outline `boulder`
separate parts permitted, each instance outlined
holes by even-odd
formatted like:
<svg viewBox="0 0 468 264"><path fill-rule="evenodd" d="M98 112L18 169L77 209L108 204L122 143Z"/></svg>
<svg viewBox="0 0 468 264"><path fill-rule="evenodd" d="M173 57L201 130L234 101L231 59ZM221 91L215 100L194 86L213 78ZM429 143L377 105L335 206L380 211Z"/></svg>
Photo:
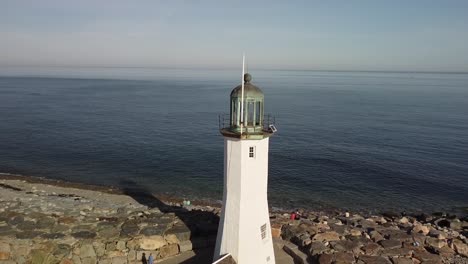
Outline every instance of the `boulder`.
<svg viewBox="0 0 468 264"><path fill-rule="evenodd" d="M123 256L121 257L113 257L111 260L111 264L126 264L127 262L127 257Z"/></svg>
<svg viewBox="0 0 468 264"><path fill-rule="evenodd" d="M309 254L310 256L314 256L319 255L329 250L329 248L328 247L324 245L324 243L319 241L315 241L310 244L309 250Z"/></svg>
<svg viewBox="0 0 468 264"><path fill-rule="evenodd" d="M340 237L338 233L334 231L330 231L323 233L319 233L315 235L314 236L312 239L314 241L328 241L326 242L332 241L336 241L340 240Z"/></svg>
<svg viewBox="0 0 468 264"><path fill-rule="evenodd" d="M428 234L430 230L429 227L425 226L426 225L422 225L418 224L420 225L415 225L412 230L412 232L417 233L421 233L425 235L427 235Z"/></svg>
<svg viewBox="0 0 468 264"><path fill-rule="evenodd" d="M453 245L456 252L461 255L465 257L468 257L468 245L459 240L453 240Z"/></svg>
<svg viewBox="0 0 468 264"><path fill-rule="evenodd" d="M329 264L333 263L333 260L334 258L332 254L322 254L318 259L318 263L321 264Z"/></svg>
<svg viewBox="0 0 468 264"><path fill-rule="evenodd" d="M160 251L159 251L161 258L165 258L171 256L177 255L179 252L179 248L177 244L168 244L170 245L166 245L160 248Z"/></svg>
<svg viewBox="0 0 468 264"><path fill-rule="evenodd" d="M81 245L80 250L80 258L85 258L89 257L92 258L96 258L96 253L92 244L90 244L86 243L86 244Z"/></svg>
<svg viewBox="0 0 468 264"><path fill-rule="evenodd" d="M377 242L384 240L384 237L378 232L374 230L375 231L371 231L369 234L372 240L372 241Z"/></svg>
<svg viewBox="0 0 468 264"><path fill-rule="evenodd" d="M391 264L390 260L387 258L380 256L374 256L360 255L358 260L365 264Z"/></svg>
<svg viewBox="0 0 468 264"><path fill-rule="evenodd" d="M122 251L126 249L126 242L121 240L119 241L118 241L116 245L116 249Z"/></svg>
<svg viewBox="0 0 468 264"><path fill-rule="evenodd" d="M152 236L148 237L145 237L141 238L139 244L139 248L145 250L156 250L160 248L161 248L167 244L166 240L161 236Z"/></svg>
<svg viewBox="0 0 468 264"><path fill-rule="evenodd" d="M5 242L0 242L0 260L8 260L10 257L11 248L9 244Z"/></svg>
<svg viewBox="0 0 468 264"><path fill-rule="evenodd" d="M272 223L271 226L271 230L272 238L279 238L281 235L282 224L276 223Z"/></svg>
<svg viewBox="0 0 468 264"><path fill-rule="evenodd" d="M398 257L396 257L391 259L393 264L413 264L413 260L410 258Z"/></svg>
<svg viewBox="0 0 468 264"><path fill-rule="evenodd" d="M347 252L336 252L338 253L334 253L334 264L346 264L355 263L355 259L353 253Z"/></svg>
<svg viewBox="0 0 468 264"><path fill-rule="evenodd" d="M385 249L400 248L402 247L402 243L400 241L396 240L395 240L389 239L391 240L384 240L379 242Z"/></svg>
<svg viewBox="0 0 468 264"><path fill-rule="evenodd" d="M179 251L182 252L191 251L193 246L192 247L192 242L189 240L185 240L187 241L183 241L179 243Z"/></svg>
<svg viewBox="0 0 468 264"><path fill-rule="evenodd" d="M368 243L363 246L362 249L365 254L365 255L376 256L380 254L380 253L383 249L379 244L375 243Z"/></svg>
<svg viewBox="0 0 468 264"><path fill-rule="evenodd" d="M178 244L179 242L179 241L176 235L174 234L170 234L165 236L164 237L168 244Z"/></svg>
<svg viewBox="0 0 468 264"><path fill-rule="evenodd" d="M173 234L177 237L179 241L182 241L189 240L191 236L191 232L189 228L186 225L182 224L177 224L165 232L165 235L167 235Z"/></svg>
<svg viewBox="0 0 468 264"><path fill-rule="evenodd" d="M425 243L429 246L434 249L439 249L447 245L446 241L436 238L431 237L427 237Z"/></svg>
<svg viewBox="0 0 468 264"><path fill-rule="evenodd" d="M440 263L441 261L441 257L435 254L432 254L424 250L417 250L419 251L414 251L414 258L415 258L420 261L423 262Z"/></svg>

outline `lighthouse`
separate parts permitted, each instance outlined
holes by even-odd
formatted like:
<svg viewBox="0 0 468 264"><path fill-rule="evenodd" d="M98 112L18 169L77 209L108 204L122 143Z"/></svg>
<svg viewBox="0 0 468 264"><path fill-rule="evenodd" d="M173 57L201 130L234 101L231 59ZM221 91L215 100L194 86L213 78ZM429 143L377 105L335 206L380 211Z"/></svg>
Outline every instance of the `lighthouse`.
<svg viewBox="0 0 468 264"><path fill-rule="evenodd" d="M223 202L217 236L214 258L216 260L228 254L239 264L274 264L275 260L269 217L267 194L269 138L277 131L270 118L264 115L264 95L261 89L251 83L253 77L247 73L242 78L242 84L234 88L230 95L230 114L225 120L220 122L220 131L224 138L224 183Z"/></svg>

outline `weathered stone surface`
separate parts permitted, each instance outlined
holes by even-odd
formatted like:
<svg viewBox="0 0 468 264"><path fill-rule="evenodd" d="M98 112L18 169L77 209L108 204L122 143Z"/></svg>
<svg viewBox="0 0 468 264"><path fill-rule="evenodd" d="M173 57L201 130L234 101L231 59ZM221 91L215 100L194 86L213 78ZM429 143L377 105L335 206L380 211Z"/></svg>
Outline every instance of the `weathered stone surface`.
<svg viewBox="0 0 468 264"><path fill-rule="evenodd" d="M356 254L361 246L361 243L357 242L358 241L341 240L340 241L332 242L330 243L333 249L339 252L356 252Z"/></svg>
<svg viewBox="0 0 468 264"><path fill-rule="evenodd" d="M360 236L362 235L362 231L358 229L351 229L349 232L351 236Z"/></svg>
<svg viewBox="0 0 468 264"><path fill-rule="evenodd" d="M337 264L346 264L355 263L355 259L353 253L347 252L336 252L338 253L334 253L334 263Z"/></svg>
<svg viewBox="0 0 468 264"><path fill-rule="evenodd" d="M390 260L387 258L380 256L372 256L362 255L358 257L359 260L366 264L391 264Z"/></svg>
<svg viewBox="0 0 468 264"><path fill-rule="evenodd" d="M160 248L159 255L160 253L161 258L165 258L171 256L177 255L179 252L179 248L177 244L168 244L170 245L166 245Z"/></svg>
<svg viewBox="0 0 468 264"><path fill-rule="evenodd" d="M192 249L192 242L189 240L185 240L187 241L181 241L179 244L179 251L182 252L191 251Z"/></svg>
<svg viewBox="0 0 468 264"><path fill-rule="evenodd" d="M323 244L325 243L318 241L314 241L316 242L312 242L309 247L309 254L312 256L319 255L323 253L324 252L328 251L329 249L328 247Z"/></svg>
<svg viewBox="0 0 468 264"><path fill-rule="evenodd" d="M102 242L98 241L94 241L92 244L95 250L96 255L99 257L100 257L104 256L105 252L105 244Z"/></svg>
<svg viewBox="0 0 468 264"><path fill-rule="evenodd" d="M92 258L96 258L96 253L92 244L83 244L80 248L80 256L82 259L85 258L89 257Z"/></svg>
<svg viewBox="0 0 468 264"><path fill-rule="evenodd" d="M45 232L35 231L25 231L23 232L17 232L16 234L16 238L21 239L31 239L42 235Z"/></svg>
<svg viewBox="0 0 468 264"><path fill-rule="evenodd" d="M413 250L406 248L385 248L380 254L381 256L390 257L411 257L413 253Z"/></svg>
<svg viewBox="0 0 468 264"><path fill-rule="evenodd" d="M313 236L312 240L315 241L336 241L340 240L340 237L338 233L334 231L328 231L330 232L320 233L319 233Z"/></svg>
<svg viewBox="0 0 468 264"><path fill-rule="evenodd" d="M64 244L57 244L53 251L52 250L52 255L56 256L59 259L61 259L68 255L71 251L72 247L70 245Z"/></svg>
<svg viewBox="0 0 468 264"><path fill-rule="evenodd" d="M398 257L396 258L392 258L391 260L393 264L413 264L413 262L411 258Z"/></svg>
<svg viewBox="0 0 468 264"><path fill-rule="evenodd" d="M164 237L168 244L178 244L179 242L179 241L176 235L174 234L169 234L165 236Z"/></svg>
<svg viewBox="0 0 468 264"><path fill-rule="evenodd" d="M189 228L187 226L183 225L175 225L164 233L167 235L173 234L179 239L177 240L182 241L189 240L191 236L191 232Z"/></svg>
<svg viewBox="0 0 468 264"><path fill-rule="evenodd" d="M303 233L305 234L301 234L292 238L291 241L297 245L301 247L303 247L309 245L311 242L310 235L307 233Z"/></svg>
<svg viewBox="0 0 468 264"><path fill-rule="evenodd" d="M453 256L455 253L455 251L451 248L447 246L445 246L436 250L437 254L438 254L442 257L448 258L453 257Z"/></svg>
<svg viewBox="0 0 468 264"><path fill-rule="evenodd" d="M31 231L35 229L36 227L36 223L33 221L24 221L20 223L16 226L19 230L27 231Z"/></svg>
<svg viewBox="0 0 468 264"><path fill-rule="evenodd" d="M380 254L380 253L383 249L379 244L375 243L368 243L363 246L362 249L365 254L365 255L376 256Z"/></svg>
<svg viewBox="0 0 468 264"><path fill-rule="evenodd" d="M429 227L424 225L418 224L413 227L412 232L417 233L421 233L425 235L427 235L428 234L430 230Z"/></svg>
<svg viewBox="0 0 468 264"><path fill-rule="evenodd" d="M32 251L31 249L31 256L30 254L31 259L31 263L44 263L45 259L46 261L47 254L42 250L37 249L33 249Z"/></svg>
<svg viewBox="0 0 468 264"><path fill-rule="evenodd" d="M13 216L11 216L7 222L10 225L17 225L23 222L24 220L24 216L16 214L13 214Z"/></svg>
<svg viewBox="0 0 468 264"><path fill-rule="evenodd" d="M0 260L8 260L10 256L11 248L9 244L4 242L0 242Z"/></svg>
<svg viewBox="0 0 468 264"><path fill-rule="evenodd" d="M272 223L271 226L271 230L272 238L279 238L281 235L282 224L276 223Z"/></svg>
<svg viewBox="0 0 468 264"><path fill-rule="evenodd" d="M58 219L58 223L68 225L70 224L74 224L76 221L77 220L73 217L69 216L65 216L63 217L62 217Z"/></svg>
<svg viewBox="0 0 468 264"><path fill-rule="evenodd" d="M436 238L431 237L427 237L425 242L426 244L434 249L438 249L443 247L447 245L446 241Z"/></svg>
<svg viewBox="0 0 468 264"><path fill-rule="evenodd" d="M150 237L145 237L140 239L140 246L139 244L140 249L147 250L155 250L160 248L166 245L167 243L163 237L161 236L152 236Z"/></svg>
<svg viewBox="0 0 468 264"><path fill-rule="evenodd" d="M35 229L47 229L53 227L55 224L55 219L51 217L42 217L38 219L37 218L36 225Z"/></svg>
<svg viewBox="0 0 468 264"><path fill-rule="evenodd" d="M454 240L453 243L455 251L459 254L465 257L468 257L468 245L459 240Z"/></svg>
<svg viewBox="0 0 468 264"><path fill-rule="evenodd" d="M383 247L387 249L397 248L401 248L402 247L402 243L401 242L397 240L394 240L390 239L392 240L384 240L379 242L382 246Z"/></svg>
<svg viewBox="0 0 468 264"><path fill-rule="evenodd" d="M125 237L129 236L133 236L137 234L138 234L139 230L140 230L138 226L135 222L125 222L121 227L121 229L120 236Z"/></svg>
<svg viewBox="0 0 468 264"><path fill-rule="evenodd" d="M116 250L116 243L117 242L114 241L106 243L106 247L105 247L107 251L112 251Z"/></svg>
<svg viewBox="0 0 468 264"><path fill-rule="evenodd" d="M44 233L46 234L42 234L41 237L45 239L60 239L64 237L65 237L65 235L60 233Z"/></svg>
<svg viewBox="0 0 468 264"><path fill-rule="evenodd" d="M95 264L97 263L97 259L94 257L88 257L84 258L81 258L81 263L84 264Z"/></svg>
<svg viewBox="0 0 468 264"><path fill-rule="evenodd" d="M121 250L121 251L126 249L126 242L121 240L117 242L116 247L117 250Z"/></svg>
<svg viewBox="0 0 468 264"><path fill-rule="evenodd" d="M415 251L413 256L417 259L422 262L434 262L436 263L441 262L441 257L435 254L432 254L426 251L418 250L420 251Z"/></svg>
<svg viewBox="0 0 468 264"><path fill-rule="evenodd" d="M77 239L90 239L96 237L96 233L95 232L85 231L81 231L70 234Z"/></svg>
<svg viewBox="0 0 468 264"><path fill-rule="evenodd" d="M340 235L344 235L345 234L347 230L347 226L344 225L332 224L331 223L330 228L331 230L336 232Z"/></svg>
<svg viewBox="0 0 468 264"><path fill-rule="evenodd" d="M99 237L106 238L106 239L115 238L119 236L120 235L120 231L115 225L111 224L106 224L98 227L97 232Z"/></svg>
<svg viewBox="0 0 468 264"><path fill-rule="evenodd" d="M294 259L295 263L307 263L307 255L298 249L298 246L293 244L289 242L285 242L284 247L283 245L283 250L287 253Z"/></svg>
<svg viewBox="0 0 468 264"><path fill-rule="evenodd" d="M371 238L374 242L378 242L384 240L384 238L379 232L374 230L375 231L371 231L369 234Z"/></svg>
<svg viewBox="0 0 468 264"><path fill-rule="evenodd" d="M13 235L17 232L9 226L5 225L7 226L0 226L0 236L6 236Z"/></svg>
<svg viewBox="0 0 468 264"><path fill-rule="evenodd" d="M322 254L318 259L319 264L331 264L333 262L334 258L335 257L331 254L329 254L325 253L327 254Z"/></svg>
<svg viewBox="0 0 468 264"><path fill-rule="evenodd" d="M150 226L152 227L147 227L143 228L140 232L141 235L148 236L158 235L161 236L163 235L166 229L165 227L155 226Z"/></svg>
<svg viewBox="0 0 468 264"><path fill-rule="evenodd" d="M113 257L111 260L111 264L126 264L127 262L127 257L123 257L124 256L120 257Z"/></svg>

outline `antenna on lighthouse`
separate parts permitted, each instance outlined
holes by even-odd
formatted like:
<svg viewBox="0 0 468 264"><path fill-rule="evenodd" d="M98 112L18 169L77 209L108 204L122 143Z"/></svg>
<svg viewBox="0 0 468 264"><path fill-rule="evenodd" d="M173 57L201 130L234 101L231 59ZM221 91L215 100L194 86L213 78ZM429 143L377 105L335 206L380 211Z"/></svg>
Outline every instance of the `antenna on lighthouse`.
<svg viewBox="0 0 468 264"><path fill-rule="evenodd" d="M244 106L244 83L245 65L245 53L243 53L242 71L241 82L242 89L241 92L241 107L240 111L241 115L241 131L240 129L241 136L242 138L244 120L244 112L243 114Z"/></svg>

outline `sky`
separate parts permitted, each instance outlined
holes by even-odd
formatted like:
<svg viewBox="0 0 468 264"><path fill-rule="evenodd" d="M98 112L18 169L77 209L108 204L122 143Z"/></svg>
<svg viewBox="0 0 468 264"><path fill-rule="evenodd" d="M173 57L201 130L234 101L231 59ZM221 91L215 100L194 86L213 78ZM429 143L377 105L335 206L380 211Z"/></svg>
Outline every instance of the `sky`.
<svg viewBox="0 0 468 264"><path fill-rule="evenodd" d="M249 66L268 69L425 71L443 71L468 72L468 1L464 0L402 0L284 1L176 1L142 0L138 1L108 0L0 0L0 67L17 66L142 67L221 68L237 68L245 51Z"/></svg>

